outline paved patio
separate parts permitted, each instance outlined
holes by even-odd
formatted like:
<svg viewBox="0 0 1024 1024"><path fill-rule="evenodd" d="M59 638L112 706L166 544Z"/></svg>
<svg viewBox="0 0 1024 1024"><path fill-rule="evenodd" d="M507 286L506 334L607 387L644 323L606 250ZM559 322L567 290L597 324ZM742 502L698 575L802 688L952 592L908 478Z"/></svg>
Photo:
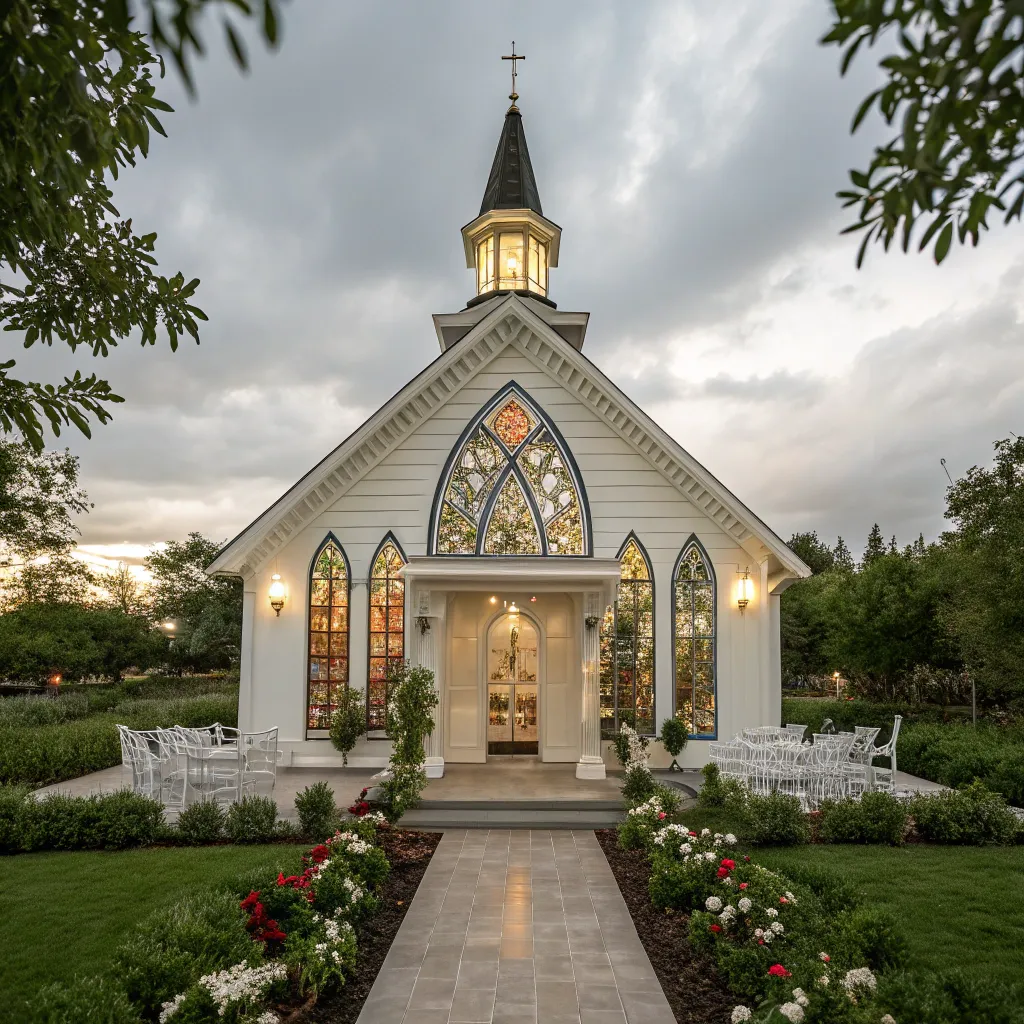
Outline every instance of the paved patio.
<svg viewBox="0 0 1024 1024"><path fill-rule="evenodd" d="M443 837L358 1020L359 1024L606 1024L674 1024L675 1019L644 950L606 860L592 832L448 830Z"/></svg>

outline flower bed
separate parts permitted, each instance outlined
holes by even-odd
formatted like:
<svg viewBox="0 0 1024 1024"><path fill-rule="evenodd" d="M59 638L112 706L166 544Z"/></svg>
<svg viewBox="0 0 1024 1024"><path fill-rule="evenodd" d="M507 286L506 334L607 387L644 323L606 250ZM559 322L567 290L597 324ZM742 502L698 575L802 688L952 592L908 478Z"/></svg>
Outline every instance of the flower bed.
<svg viewBox="0 0 1024 1024"><path fill-rule="evenodd" d="M86 1020L93 1007L104 1006L103 1020L112 1024L135 1024L141 1019L180 1024L215 1021L227 1024L263 1024L306 1017L354 1022L436 843L436 838L396 832L369 816L308 851L295 873L258 871L229 888L189 897L141 925L116 953L112 969L104 975L42 990L33 1004L34 1021ZM389 849L399 867L390 880Z"/></svg>

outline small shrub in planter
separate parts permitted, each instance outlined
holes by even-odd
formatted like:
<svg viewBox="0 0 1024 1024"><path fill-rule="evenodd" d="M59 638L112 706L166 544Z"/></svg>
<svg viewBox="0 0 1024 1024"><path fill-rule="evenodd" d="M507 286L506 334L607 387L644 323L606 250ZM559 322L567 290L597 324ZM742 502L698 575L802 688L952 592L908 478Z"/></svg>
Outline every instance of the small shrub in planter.
<svg viewBox="0 0 1024 1024"><path fill-rule="evenodd" d="M338 826L340 818L339 810L335 802L333 790L327 782L319 781L308 787L296 795L295 804L299 819L299 830L302 836L313 842L321 843L334 833Z"/></svg>
<svg viewBox="0 0 1024 1024"><path fill-rule="evenodd" d="M366 731L366 708L363 691L345 685L338 695L338 704L332 715L330 723L330 738L334 747L343 754L343 766L347 766L347 756L358 740Z"/></svg>
<svg viewBox="0 0 1024 1024"><path fill-rule="evenodd" d="M957 845L982 845L988 843L1008 844L1014 842L1020 833L1021 823L1006 806L1003 797L990 791L981 782L975 782L960 790L928 794L917 794L910 803L910 811L917 834L922 838L935 843Z"/></svg>
<svg viewBox="0 0 1024 1024"><path fill-rule="evenodd" d="M682 770L676 759L682 752L688 740L688 729L686 725L681 719L673 717L667 719L663 722L660 739L666 751L673 758L669 769L676 770Z"/></svg>
<svg viewBox="0 0 1024 1024"><path fill-rule="evenodd" d="M207 845L223 839L225 832L226 815L224 809L213 800L201 800L183 809L178 817L177 830L180 840L187 845Z"/></svg>
<svg viewBox="0 0 1024 1024"><path fill-rule="evenodd" d="M744 811L745 837L754 844L785 846L806 843L809 839L809 823L797 797L775 791L765 796L752 794L747 797Z"/></svg>
<svg viewBox="0 0 1024 1024"><path fill-rule="evenodd" d="M701 770L703 781L698 797L698 802L701 807L720 807L725 805L726 793L723 787L719 766L710 761Z"/></svg>
<svg viewBox="0 0 1024 1024"><path fill-rule="evenodd" d="M137 1010L130 1002L125 992L115 979L101 975L89 977L77 977L70 981L50 984L39 990L29 1005L27 1024L118 1024L139 1024L140 1018Z"/></svg>
<svg viewBox="0 0 1024 1024"><path fill-rule="evenodd" d="M868 792L858 801L847 799L836 802L824 802L821 807L821 814L818 835L823 842L836 843L902 845L908 828L909 812L906 803L886 792Z"/></svg>
<svg viewBox="0 0 1024 1024"><path fill-rule="evenodd" d="M232 842L240 844L265 843L275 838L277 834L277 805L270 797L252 796L244 796L241 800L230 805L225 822L225 832Z"/></svg>

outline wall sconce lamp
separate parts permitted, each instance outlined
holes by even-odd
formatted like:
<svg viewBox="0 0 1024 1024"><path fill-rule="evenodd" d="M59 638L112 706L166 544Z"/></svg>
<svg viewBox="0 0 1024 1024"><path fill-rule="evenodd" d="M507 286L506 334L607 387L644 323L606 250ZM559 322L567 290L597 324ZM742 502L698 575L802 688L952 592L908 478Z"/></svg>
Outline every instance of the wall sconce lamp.
<svg viewBox="0 0 1024 1024"><path fill-rule="evenodd" d="M271 606L278 617L285 603L286 597L285 587L281 580L281 576L276 573L271 576L271 583L269 589L269 598Z"/></svg>
<svg viewBox="0 0 1024 1024"><path fill-rule="evenodd" d="M743 612L753 597L754 590L752 581L749 576L749 566L742 573L738 573L741 577L738 583L737 594L737 604L741 613Z"/></svg>

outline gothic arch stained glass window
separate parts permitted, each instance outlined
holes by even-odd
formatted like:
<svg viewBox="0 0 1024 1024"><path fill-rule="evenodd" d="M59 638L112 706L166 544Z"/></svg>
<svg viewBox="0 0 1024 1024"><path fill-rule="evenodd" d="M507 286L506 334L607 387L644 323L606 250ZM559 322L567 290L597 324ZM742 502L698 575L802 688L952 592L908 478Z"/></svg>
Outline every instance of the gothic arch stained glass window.
<svg viewBox="0 0 1024 1024"><path fill-rule="evenodd" d="M442 555L493 555L497 556L590 555L589 520L583 483L561 436L542 411L517 385L509 384L476 416L448 459L435 499L431 536L431 553Z"/></svg>
<svg viewBox="0 0 1024 1024"><path fill-rule="evenodd" d="M382 542L372 561L369 583L369 648L367 702L367 727L369 731L386 729L389 676L392 669L401 665L404 659L404 614L405 580L398 572L407 562L396 539L389 533Z"/></svg>
<svg viewBox="0 0 1024 1024"><path fill-rule="evenodd" d="M653 735L655 731L654 706L654 606L653 577L649 561L638 539L631 533L619 552L620 576L615 603L604 619L601 630L601 667L600 686L602 735L614 737L622 724L629 724L642 735Z"/></svg>
<svg viewBox="0 0 1024 1024"><path fill-rule="evenodd" d="M329 728L331 715L338 704L338 694L349 682L349 616L350 572L344 551L333 535L329 535L314 556L310 569L307 710L307 728L311 730Z"/></svg>
<svg viewBox="0 0 1024 1024"><path fill-rule="evenodd" d="M696 539L692 538L684 547L677 563L673 579L674 700L676 716L686 723L691 736L713 738L717 735L716 650L717 619L714 571L707 553Z"/></svg>

